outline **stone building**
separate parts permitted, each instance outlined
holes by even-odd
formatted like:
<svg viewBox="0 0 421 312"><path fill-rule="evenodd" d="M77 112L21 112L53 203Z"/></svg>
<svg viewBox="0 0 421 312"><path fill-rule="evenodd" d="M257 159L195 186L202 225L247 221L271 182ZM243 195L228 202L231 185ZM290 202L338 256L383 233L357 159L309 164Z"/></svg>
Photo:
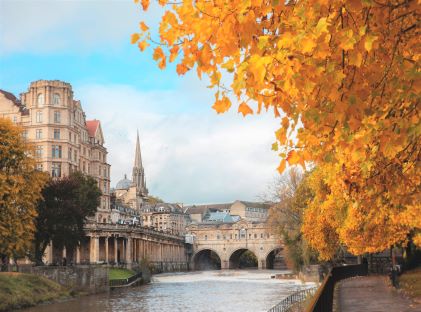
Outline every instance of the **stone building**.
<svg viewBox="0 0 421 312"><path fill-rule="evenodd" d="M86 116L79 101L74 99L72 87L69 83L57 80L38 80L30 84L28 91L21 93L19 99L10 92L0 90L0 117L7 118L23 127L23 136L35 145L34 156L37 162L37 169L48 172L52 177L61 177L69 175L73 171L80 171L95 178L102 193L101 200L95 218L99 222L107 222L110 218L110 166L107 162L107 150L104 145L105 141L99 120L86 120Z"/></svg>
<svg viewBox="0 0 421 312"><path fill-rule="evenodd" d="M256 222L264 222L267 220L270 203L252 202L236 200L235 202L231 203L217 204L195 205L189 206L185 208L185 212L189 214L193 223L206 223L209 221L215 221L215 219L225 219L229 222L233 222L230 220L233 218L238 221L238 218L244 220Z"/></svg>
<svg viewBox="0 0 421 312"><path fill-rule="evenodd" d="M126 175L116 184L116 188L113 191L117 202L124 206L129 207L135 210L140 211L141 204L147 201L148 194L148 190L146 186L146 182L144 170L142 162L140 146L139 139L139 134L137 134L137 139L136 143L134 164L132 172L132 180L129 180Z"/></svg>
<svg viewBox="0 0 421 312"><path fill-rule="evenodd" d="M184 213L182 208L178 204L162 203L158 203L156 204L146 204L142 205L141 212L142 217L144 226L152 228L156 230L181 236L185 234L186 227L188 222L188 216Z"/></svg>

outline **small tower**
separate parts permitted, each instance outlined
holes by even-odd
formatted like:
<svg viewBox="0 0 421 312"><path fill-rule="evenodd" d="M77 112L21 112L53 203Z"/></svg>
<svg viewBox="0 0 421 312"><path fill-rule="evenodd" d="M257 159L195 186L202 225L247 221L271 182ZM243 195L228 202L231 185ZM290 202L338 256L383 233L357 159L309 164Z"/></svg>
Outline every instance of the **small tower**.
<svg viewBox="0 0 421 312"><path fill-rule="evenodd" d="M137 191L137 195L143 197L147 197L148 193L148 191L146 187L146 182L144 173L144 169L142 163L140 146L139 139L139 134L137 131L137 137L135 155L134 165L133 169L132 178L133 183L136 187Z"/></svg>

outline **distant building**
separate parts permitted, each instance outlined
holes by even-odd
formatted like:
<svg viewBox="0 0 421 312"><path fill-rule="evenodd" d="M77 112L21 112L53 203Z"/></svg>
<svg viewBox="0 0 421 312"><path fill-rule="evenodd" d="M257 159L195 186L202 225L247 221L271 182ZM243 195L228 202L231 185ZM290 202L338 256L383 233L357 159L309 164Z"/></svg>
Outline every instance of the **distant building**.
<svg viewBox="0 0 421 312"><path fill-rule="evenodd" d="M130 181L125 174L124 178L117 183L114 192L116 200L123 205L139 211L141 206L143 202L147 201L148 191L146 186L146 182L144 170L141 157L141 153L139 139L139 134L137 134L137 139L136 143L134 164L132 172L132 178Z"/></svg>
<svg viewBox="0 0 421 312"><path fill-rule="evenodd" d="M249 221L263 222L267 220L269 208L272 206L268 203L255 202L241 201L237 200L231 205L230 210L230 214L240 216L240 218Z"/></svg>
<svg viewBox="0 0 421 312"><path fill-rule="evenodd" d="M148 204L142 204L141 213L143 220L143 225L146 227L150 227L155 229L161 231L177 235L185 235L186 227L188 223L188 215L185 214L181 206L177 204L166 203Z"/></svg>
<svg viewBox="0 0 421 312"><path fill-rule="evenodd" d="M68 83L56 80L38 80L30 84L28 91L20 94L20 99L11 93L0 89L0 117L7 118L23 127L23 137L34 143L35 150L34 155L39 170L48 172L52 177L60 177L67 176L72 172L76 170L89 175L95 178L102 193L101 200L95 218L99 222L106 222L111 219L110 204L110 166L107 162L107 150L104 145L105 141L100 122L99 120L86 120L86 116L79 101L73 98L72 86Z"/></svg>
<svg viewBox="0 0 421 312"><path fill-rule="evenodd" d="M229 210L231 206L230 202L225 204L214 204L196 205L186 206L184 210L186 214L190 215L191 221L194 223L200 223L204 222L211 213L219 211L224 211L229 213Z"/></svg>
<svg viewBox="0 0 421 312"><path fill-rule="evenodd" d="M240 201L238 200L233 203L197 205L188 206L185 208L185 212L190 215L191 221L196 224L205 223L231 223L243 220L255 222L264 222L267 220L270 203Z"/></svg>

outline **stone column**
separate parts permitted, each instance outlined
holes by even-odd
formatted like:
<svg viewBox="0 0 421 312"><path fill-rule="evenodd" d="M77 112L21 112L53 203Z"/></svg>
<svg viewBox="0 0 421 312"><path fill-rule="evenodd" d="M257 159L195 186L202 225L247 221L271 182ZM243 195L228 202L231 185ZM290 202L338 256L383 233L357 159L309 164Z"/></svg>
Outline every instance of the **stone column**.
<svg viewBox="0 0 421 312"><path fill-rule="evenodd" d="M80 246L81 242L77 247L76 245L76 264L80 264L80 252L81 244Z"/></svg>
<svg viewBox="0 0 421 312"><path fill-rule="evenodd" d="M137 239L135 238L133 238L133 261L137 262Z"/></svg>
<svg viewBox="0 0 421 312"><path fill-rule="evenodd" d="M105 261L108 265L109 259L109 253L108 255L109 251L108 241L109 237L107 235L105 238Z"/></svg>
<svg viewBox="0 0 421 312"><path fill-rule="evenodd" d="M127 238L126 253L126 263L129 265L133 264L132 263L132 238L130 237Z"/></svg>
<svg viewBox="0 0 421 312"><path fill-rule="evenodd" d="M51 240L48 246L47 244L47 246L45 250L43 258L43 262L46 264L52 264L53 262L53 244Z"/></svg>
<svg viewBox="0 0 421 312"><path fill-rule="evenodd" d="M91 236L90 239L90 255L89 262L92 263L98 263L99 261L99 237Z"/></svg>
<svg viewBox="0 0 421 312"><path fill-rule="evenodd" d="M113 238L114 240L114 261L116 265L118 260L118 258L117 260L118 246L117 237L114 236Z"/></svg>

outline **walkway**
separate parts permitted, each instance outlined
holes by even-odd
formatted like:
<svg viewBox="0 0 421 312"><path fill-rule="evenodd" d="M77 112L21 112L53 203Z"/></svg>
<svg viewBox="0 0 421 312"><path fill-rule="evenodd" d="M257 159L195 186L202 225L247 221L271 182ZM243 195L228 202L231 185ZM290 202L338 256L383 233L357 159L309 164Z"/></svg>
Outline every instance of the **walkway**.
<svg viewBox="0 0 421 312"><path fill-rule="evenodd" d="M347 279L339 283L337 303L339 303L340 312L352 312L356 311L375 312L393 311L406 312L421 312L421 304L412 303L410 300L403 297L396 291L387 285L387 277L383 276L369 276L367 277L358 277Z"/></svg>

